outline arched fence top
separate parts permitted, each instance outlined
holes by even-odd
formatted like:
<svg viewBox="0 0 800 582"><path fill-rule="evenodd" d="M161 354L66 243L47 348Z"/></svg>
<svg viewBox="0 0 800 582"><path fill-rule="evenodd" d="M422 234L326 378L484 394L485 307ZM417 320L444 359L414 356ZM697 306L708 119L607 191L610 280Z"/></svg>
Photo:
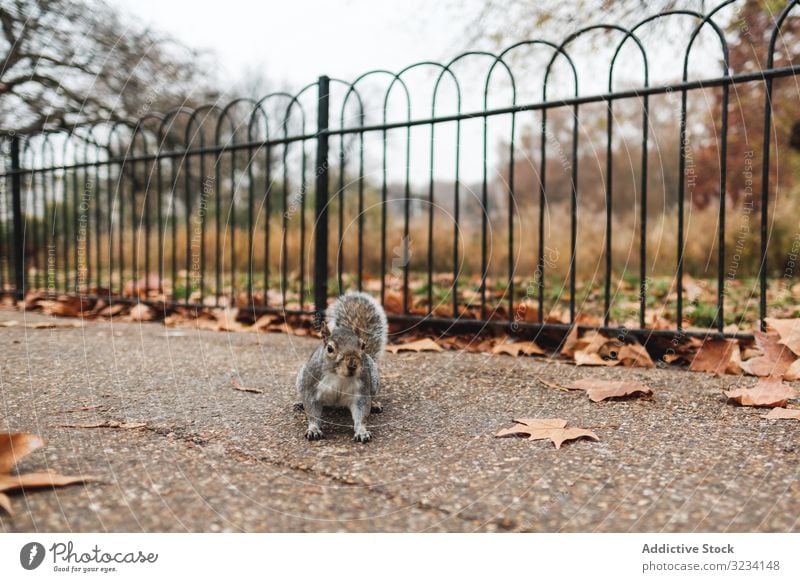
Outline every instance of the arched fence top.
<svg viewBox="0 0 800 582"><path fill-rule="evenodd" d="M791 0L782 10L776 20L771 33L768 48L768 53L767 68L769 69L773 68L774 64L775 49L778 36L783 25L790 12L796 7L800 6L800 0Z"/></svg>
<svg viewBox="0 0 800 582"><path fill-rule="evenodd" d="M615 23L601 23L584 27L559 40L540 38L516 42L495 53L487 51L466 51L445 62L426 60L413 63L394 72L387 69L370 70L350 80L330 79L331 86L341 88L336 127L326 127L328 134L337 134L394 129L434 123L480 118L516 112L551 109L565 105L599 102L684 89L689 90L749 80L756 73L731 75L728 38L717 18L727 8L742 4L743 0L723 0L705 12L683 9L672 9L648 16L628 27ZM258 99L236 98L224 103L215 102L188 107L182 106L163 113L149 113L136 120L111 120L64 129L47 130L28 136L19 136L24 166L56 165L60 155L60 166L76 166L123 158L180 155L198 149L208 153L271 144L277 145L314 139L318 132L309 126L311 119L305 105L316 99L320 81L313 81L295 92L277 91ZM682 79L670 85L652 85L652 61L640 32L648 25L660 19L687 17L697 21L685 37L687 42L682 51ZM576 40L597 32L620 35L619 41L609 45L611 55L607 70L606 94L582 95L579 71L575 57L568 49ZM519 103L520 82L513 54L526 47L541 47L550 50L541 79L541 101ZM720 76L698 82L690 80L689 68L700 37L706 29L718 40L721 69ZM614 89L623 51L632 42L641 60L642 76L636 87L628 90ZM472 64L474 72L478 58L490 60L481 79L482 105L471 111L464 111L467 85L459 68ZM766 67L760 73L773 70L781 28L800 0L789 0L775 18L769 36ZM570 77L570 97L552 98L553 76L558 61L564 61ZM376 98L380 117L377 123L367 121L368 101L365 85L380 78L387 80ZM432 73L428 93L420 96L422 84L411 85L408 79L410 73L427 70ZM490 107L496 83L504 81L505 105ZM401 93L397 120L391 120L396 92ZM453 88L452 95L448 90L448 113L444 112L443 90L448 83ZM775 73L783 76L794 74L795 64ZM427 111L422 118L411 118L415 111ZM352 110L352 123L348 122L348 110ZM417 109L423 103L428 109Z"/></svg>

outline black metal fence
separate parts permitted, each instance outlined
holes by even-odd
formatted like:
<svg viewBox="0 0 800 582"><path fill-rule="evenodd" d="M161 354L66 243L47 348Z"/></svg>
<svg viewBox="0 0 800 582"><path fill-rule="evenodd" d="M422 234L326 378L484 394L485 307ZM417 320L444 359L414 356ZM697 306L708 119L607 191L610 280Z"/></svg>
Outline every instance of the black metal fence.
<svg viewBox="0 0 800 582"><path fill-rule="evenodd" d="M556 44L542 39L518 43L499 54L469 52L446 63L420 62L397 73L372 70L350 83L322 76L296 94L274 93L258 101L245 99L145 116L131 123L99 124L30 136L8 134L5 140L6 171L0 177L0 288L20 299L30 292L197 307L235 304L257 313L271 311L314 314L343 288L373 290L385 303L395 269L399 303L391 310L395 322L478 329L488 324L524 331L565 330L582 323L577 290L577 261L582 111L596 103L606 108L605 170L603 176L604 211L593 218L605 223L602 251L601 317L587 326L638 335L706 333L685 328L684 254L686 245L688 97L694 92L717 91L721 105L715 141L719 157L716 198L719 205L714 332L725 333L726 223L730 92L745 84L763 87L763 130L759 191L758 321L768 316L768 280L777 267L769 264L773 85L779 78L796 78L800 68L791 61L792 47L776 56L782 29L797 1L790 2L774 19L763 67L749 71L731 70L727 34L714 20L736 2L730 0L704 14L681 9L653 16L628 29L615 25L588 26ZM652 138L652 98L669 94L680 95L678 157L674 328L654 330L648 319L648 212ZM641 118L638 159L631 161L637 202L638 310L635 329L614 320L612 310L619 270L613 259L614 214L615 104L636 102ZM557 149L569 178L569 264L561 291L569 306L563 321L548 320L547 206L550 198L548 163ZM669 17L691 21L679 82L651 84L653 62L638 32ZM579 90L580 73L568 48L585 36L599 32L618 38L606 71L607 89L586 95ZM522 193L515 183L521 123L536 122L538 191ZM514 52L534 49L545 55L540 98L519 102L527 77L513 75ZM479 83L484 101L476 110L465 109L457 67L468 60L487 62L488 70ZM690 79L690 64L703 34L716 43L718 73ZM405 79L424 69L433 85L427 115L412 116L412 84ZM623 53L635 54L641 79L631 88L614 89ZM476 146L483 164L474 189L462 180L464 149ZM489 170L495 145L490 122L505 119L501 180ZM477 285L465 300L463 272L465 242L473 243L470 259L479 264ZM466 219L461 217L466 189L481 209L472 240L464 241ZM412 222L423 227L425 254L413 264L407 255ZM569 113L567 147L557 147L550 122L556 111ZM364 84L377 77L388 82L372 109ZM412 156L427 151L428 176L412 175ZM444 146L450 168L446 185L436 177L437 159ZM502 226L503 265L499 265L492 252L496 226ZM468 123L478 123L478 140L466 146L462 132ZM448 265L435 253L439 238L449 238ZM425 148L412 147L412 132L427 131ZM489 272L505 284L495 302ZM521 273L519 255L536 259ZM442 112L442 94L449 94L450 111ZM522 226L521 207L533 209ZM518 315L523 302L534 317ZM505 100L495 107L492 90ZM378 256L378 266L369 265L368 256ZM401 244L393 249L396 225ZM448 220L440 221L444 199ZM522 291L519 280L533 282Z"/></svg>

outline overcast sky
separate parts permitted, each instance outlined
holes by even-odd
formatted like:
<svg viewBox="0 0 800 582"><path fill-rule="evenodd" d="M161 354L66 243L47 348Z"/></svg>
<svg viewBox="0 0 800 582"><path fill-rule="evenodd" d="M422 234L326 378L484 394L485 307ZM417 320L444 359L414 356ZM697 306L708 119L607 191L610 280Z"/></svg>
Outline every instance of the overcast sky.
<svg viewBox="0 0 800 582"><path fill-rule="evenodd" d="M268 78L291 87L307 84L321 74L348 79L374 67L396 69L419 60L449 58L465 47L461 37L468 14L453 9L451 1L409 0L280 0L255 1L251 0L108 0L113 4L134 15L146 24L164 32L193 47L210 50L218 56L221 80L235 82L248 72L262 67Z"/></svg>

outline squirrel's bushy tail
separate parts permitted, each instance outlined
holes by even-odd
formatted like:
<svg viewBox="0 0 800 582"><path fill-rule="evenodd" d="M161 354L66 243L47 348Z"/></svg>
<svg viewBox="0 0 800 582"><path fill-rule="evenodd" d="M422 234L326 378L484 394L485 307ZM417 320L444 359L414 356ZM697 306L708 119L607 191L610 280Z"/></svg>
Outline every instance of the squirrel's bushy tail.
<svg viewBox="0 0 800 582"><path fill-rule="evenodd" d="M352 292L339 297L327 310L327 322L332 328L339 327L349 328L357 333L365 343L365 350L374 360L380 358L385 350L388 338L388 325L386 315L380 304L368 294L360 292Z"/></svg>

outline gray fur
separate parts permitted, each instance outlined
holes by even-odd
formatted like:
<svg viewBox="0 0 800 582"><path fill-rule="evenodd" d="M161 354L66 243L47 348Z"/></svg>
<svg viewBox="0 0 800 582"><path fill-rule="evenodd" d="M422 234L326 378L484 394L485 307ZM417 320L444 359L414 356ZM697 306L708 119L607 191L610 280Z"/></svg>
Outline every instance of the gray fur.
<svg viewBox="0 0 800 582"><path fill-rule="evenodd" d="M377 361L381 358L385 350L388 338L388 325L386 315L380 304L370 295L360 292L351 292L341 297L326 310L327 321L331 328L340 327L346 327L356 332L366 343L365 351Z"/></svg>
<svg viewBox="0 0 800 582"><path fill-rule="evenodd" d="M351 293L342 297L327 310L328 322L321 327L323 340L297 375L296 386L309 422L305 435L308 440L322 439L321 418L324 406L335 406L349 408L354 425L354 441L367 443L372 437L365 424L372 410L382 408L374 400L380 392L379 374L376 361L384 351L387 339L388 328L384 311L371 297L362 293Z"/></svg>

